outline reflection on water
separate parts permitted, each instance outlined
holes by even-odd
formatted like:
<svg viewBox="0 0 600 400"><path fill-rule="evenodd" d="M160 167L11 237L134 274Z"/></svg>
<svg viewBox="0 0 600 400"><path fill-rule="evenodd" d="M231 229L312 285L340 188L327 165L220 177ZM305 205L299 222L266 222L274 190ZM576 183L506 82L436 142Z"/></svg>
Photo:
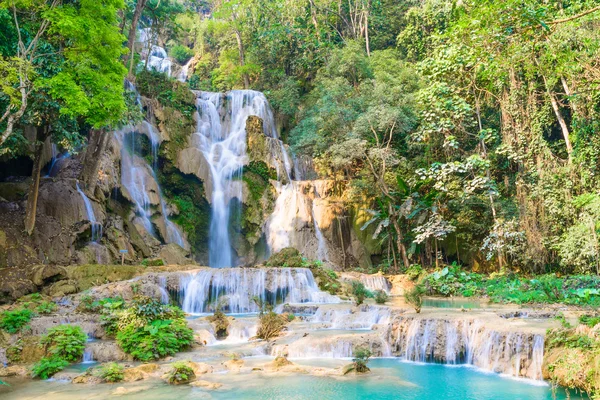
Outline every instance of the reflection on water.
<svg viewBox="0 0 600 400"><path fill-rule="evenodd" d="M458 308L471 309L480 308L483 306L488 306L488 303L482 303L479 299L461 298L434 298L428 297L423 299L422 307L445 308Z"/></svg>

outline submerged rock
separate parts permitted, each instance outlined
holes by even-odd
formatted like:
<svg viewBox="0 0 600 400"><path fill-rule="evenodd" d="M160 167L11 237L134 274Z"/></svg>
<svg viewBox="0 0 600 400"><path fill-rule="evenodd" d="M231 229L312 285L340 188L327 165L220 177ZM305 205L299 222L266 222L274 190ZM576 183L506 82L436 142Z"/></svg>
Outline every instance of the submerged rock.
<svg viewBox="0 0 600 400"><path fill-rule="evenodd" d="M190 383L188 384L191 386L196 387L200 387L205 389L212 390L218 389L223 386L223 384L215 382L211 382L204 380L197 380Z"/></svg>

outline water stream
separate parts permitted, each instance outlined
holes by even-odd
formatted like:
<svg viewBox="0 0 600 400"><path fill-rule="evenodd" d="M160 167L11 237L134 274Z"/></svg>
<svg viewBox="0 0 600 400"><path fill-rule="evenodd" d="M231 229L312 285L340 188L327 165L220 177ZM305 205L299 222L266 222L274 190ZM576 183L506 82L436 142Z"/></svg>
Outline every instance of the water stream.
<svg viewBox="0 0 600 400"><path fill-rule="evenodd" d="M83 200L86 210L87 218L91 225L91 233L92 231L91 240L93 242L97 242L102 236L102 225L97 220L90 200L87 196L81 189L78 182L76 184L76 188L78 192L81 196Z"/></svg>

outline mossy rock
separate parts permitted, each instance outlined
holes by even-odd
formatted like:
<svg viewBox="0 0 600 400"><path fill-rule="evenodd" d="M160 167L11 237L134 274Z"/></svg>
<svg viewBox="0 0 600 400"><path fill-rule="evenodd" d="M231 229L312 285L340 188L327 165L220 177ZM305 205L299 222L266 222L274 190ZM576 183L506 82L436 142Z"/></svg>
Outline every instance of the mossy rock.
<svg viewBox="0 0 600 400"><path fill-rule="evenodd" d="M276 253L272 254L265 264L266 266L273 267L281 267L300 268L305 266L304 261L302 256L298 250L292 247L288 247L283 249Z"/></svg>

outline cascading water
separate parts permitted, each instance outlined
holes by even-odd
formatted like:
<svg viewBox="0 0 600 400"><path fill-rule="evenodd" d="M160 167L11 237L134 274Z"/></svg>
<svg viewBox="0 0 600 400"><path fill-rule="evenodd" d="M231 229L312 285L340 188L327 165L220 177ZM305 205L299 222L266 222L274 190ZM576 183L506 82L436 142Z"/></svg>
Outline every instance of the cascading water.
<svg viewBox="0 0 600 400"><path fill-rule="evenodd" d="M93 207L90 200L81 189L78 182L76 184L76 188L78 192L81 196L83 200L85 207L88 220L91 225L92 234L91 241L96 243L102 236L102 225L97 220L94 213Z"/></svg>
<svg viewBox="0 0 600 400"><path fill-rule="evenodd" d="M388 307L370 306L365 305L354 311L348 308L340 308L328 306L321 306L309 320L311 323L320 324L329 329L348 330L369 330L379 324L388 325L390 321L391 313Z"/></svg>
<svg viewBox="0 0 600 400"><path fill-rule="evenodd" d="M209 255L209 263L211 267L221 268L233 266L235 264L229 231L231 212L231 201L235 198L242 201L242 185L240 179L243 167L248 161L246 150L246 122L249 116L259 116L263 121L263 129L268 136L277 139L274 118L268 102L262 93L248 90L236 90L225 94L206 92L197 92L198 124L193 143L200 149L209 165L212 185ZM279 140L284 160L286 177L290 176L291 167L284 146ZM221 112L225 108L222 119Z"/></svg>
<svg viewBox="0 0 600 400"><path fill-rule="evenodd" d="M486 328L484 324L478 320L411 319L401 318L395 326L396 336L391 339L393 348L406 360L420 362L440 362L446 364L463 364L472 365L485 370L506 374L515 377L523 377L538 380L542 379L541 369L542 365L544 348L544 339L543 335L518 332L502 332Z"/></svg>
<svg viewBox="0 0 600 400"><path fill-rule="evenodd" d="M263 303L274 305L285 303L336 303L340 301L336 296L320 291L310 270L303 268L271 268L265 269L243 268L225 268L221 269L206 269L183 275L180 284L182 303L182 309L186 312L192 314L200 314L212 311L219 305L228 313L258 313L259 308L254 299L258 299Z"/></svg>
<svg viewBox="0 0 600 400"><path fill-rule="evenodd" d="M152 222L153 206L159 206L164 219L165 229L165 242L177 244L183 248L187 247L180 229L168 217L168 209L157 179L155 173L157 167L158 151L161 139L159 134L151 123L144 120L139 126L135 127L129 125L114 133L114 137L120 145L121 151L121 184L127 191L135 207L135 212L145 230L151 235L155 235ZM150 141L152 152L152 166L143 158L136 154L135 141L138 132L146 135ZM126 81L126 89L135 93L137 102L141 108L141 101L134 85ZM125 139L131 138L130 143Z"/></svg>
<svg viewBox="0 0 600 400"><path fill-rule="evenodd" d="M368 290L372 291L376 291L380 290L385 292L389 294L390 292L390 284L384 276L380 275L361 275L360 280Z"/></svg>
<svg viewBox="0 0 600 400"><path fill-rule="evenodd" d="M168 76L171 76L172 62L168 57L164 48L157 45L153 44L152 29L150 28L139 29L139 40L142 44L142 57L145 61L147 57L147 68L150 70L155 70L159 72L164 73Z"/></svg>

